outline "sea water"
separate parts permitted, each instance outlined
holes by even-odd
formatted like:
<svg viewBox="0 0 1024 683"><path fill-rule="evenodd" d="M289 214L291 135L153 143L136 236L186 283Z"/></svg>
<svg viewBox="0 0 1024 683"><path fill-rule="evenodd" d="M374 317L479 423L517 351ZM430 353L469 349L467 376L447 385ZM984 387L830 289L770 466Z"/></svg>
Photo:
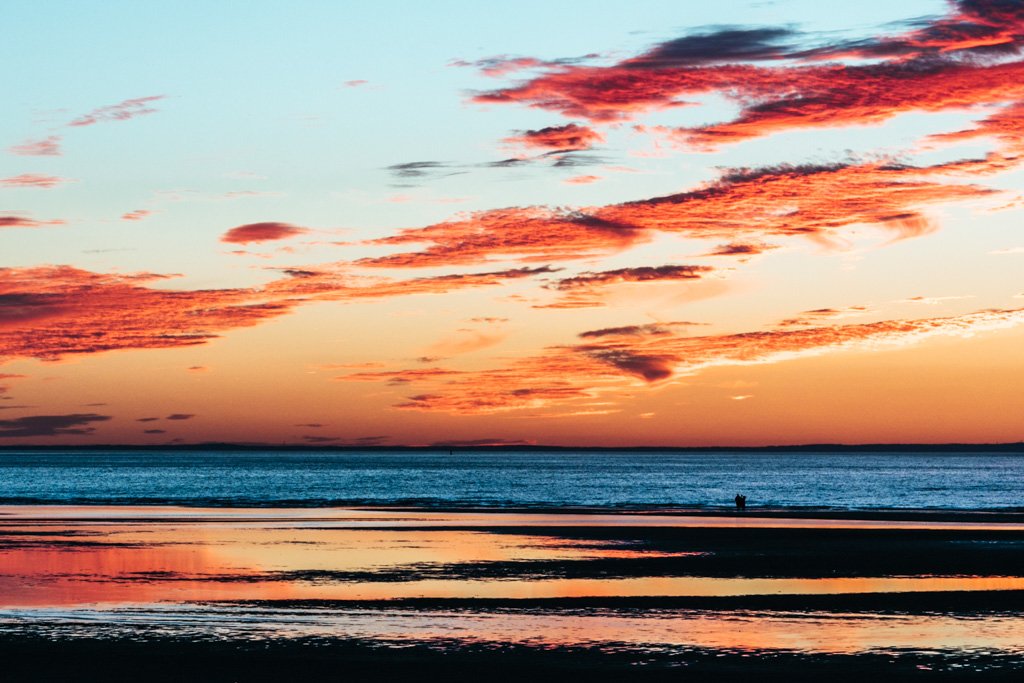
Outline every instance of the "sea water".
<svg viewBox="0 0 1024 683"><path fill-rule="evenodd" d="M0 503L171 504L205 506L325 506L406 504L432 506L536 507L541 506L649 507L711 507L731 505L735 493L746 494L749 506L855 509L914 508L1024 510L1024 453L847 452L595 451L323 451L296 452L267 450L263 451L7 451L0 454Z"/></svg>

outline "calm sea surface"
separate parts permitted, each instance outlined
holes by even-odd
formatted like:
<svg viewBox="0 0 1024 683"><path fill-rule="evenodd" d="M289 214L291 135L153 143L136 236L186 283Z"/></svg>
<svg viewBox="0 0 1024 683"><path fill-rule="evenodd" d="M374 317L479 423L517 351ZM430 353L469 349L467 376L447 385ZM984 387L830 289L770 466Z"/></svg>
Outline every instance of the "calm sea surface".
<svg viewBox="0 0 1024 683"><path fill-rule="evenodd" d="M177 504L211 506L313 506L387 504L514 506L571 505L602 506L728 506L736 492L746 493L750 506L875 508L1024 509L1024 456L1012 454L836 453L608 452L567 451L549 452L273 452L93 452L5 453L0 456L0 503Z"/></svg>

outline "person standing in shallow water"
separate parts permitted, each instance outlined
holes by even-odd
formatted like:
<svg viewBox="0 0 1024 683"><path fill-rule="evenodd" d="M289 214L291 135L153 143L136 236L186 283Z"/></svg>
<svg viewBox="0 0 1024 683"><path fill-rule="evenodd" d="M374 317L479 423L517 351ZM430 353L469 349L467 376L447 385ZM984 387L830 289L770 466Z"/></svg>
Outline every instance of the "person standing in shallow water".
<svg viewBox="0 0 1024 683"><path fill-rule="evenodd" d="M746 496L737 493L734 499L737 511L744 511L746 503Z"/></svg>

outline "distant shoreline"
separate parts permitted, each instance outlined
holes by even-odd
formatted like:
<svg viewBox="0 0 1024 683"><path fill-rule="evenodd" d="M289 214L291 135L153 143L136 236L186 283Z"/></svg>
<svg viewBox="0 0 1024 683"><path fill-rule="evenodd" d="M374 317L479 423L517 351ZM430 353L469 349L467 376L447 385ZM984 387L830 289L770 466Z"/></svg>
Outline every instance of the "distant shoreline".
<svg viewBox="0 0 1024 683"><path fill-rule="evenodd" d="M612 447L590 446L508 445L485 445L443 444L420 446L377 446L225 443L214 442L208 443L159 445L101 444L52 445L33 444L23 445L0 444L0 454L13 452L112 451L155 451L189 452L202 451L231 452L315 452L434 453L442 451L471 453L548 452L609 452L657 452L726 453L822 452L855 453L900 452L907 453L1024 453L1024 442L972 444L953 443L941 444L817 444L750 446L620 446Z"/></svg>

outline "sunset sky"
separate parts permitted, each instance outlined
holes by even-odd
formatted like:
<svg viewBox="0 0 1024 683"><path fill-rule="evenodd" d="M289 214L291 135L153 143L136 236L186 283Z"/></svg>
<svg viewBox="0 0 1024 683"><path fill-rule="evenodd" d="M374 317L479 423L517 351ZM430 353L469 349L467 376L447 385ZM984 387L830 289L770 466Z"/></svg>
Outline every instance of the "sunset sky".
<svg viewBox="0 0 1024 683"><path fill-rule="evenodd" d="M1024 3L1014 0L622 2L71 2L13 0L5 4L4 116L0 125L0 444L154 444L215 441L326 445L539 444L591 446L1020 441L1024 435Z"/></svg>

